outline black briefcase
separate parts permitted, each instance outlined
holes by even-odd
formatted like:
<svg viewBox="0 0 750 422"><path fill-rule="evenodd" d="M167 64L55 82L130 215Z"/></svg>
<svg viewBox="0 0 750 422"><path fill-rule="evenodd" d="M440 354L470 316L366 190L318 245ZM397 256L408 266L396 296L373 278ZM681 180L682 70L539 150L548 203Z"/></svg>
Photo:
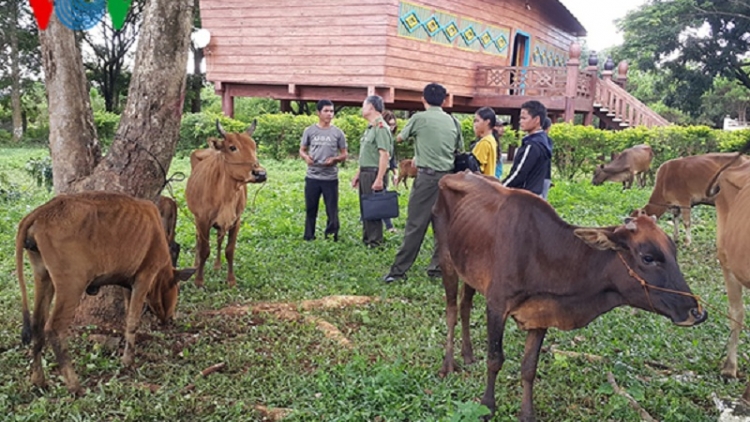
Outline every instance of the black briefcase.
<svg viewBox="0 0 750 422"><path fill-rule="evenodd" d="M398 192L394 191L381 191L363 195L361 199L362 213L362 220L380 220L390 218L395 218L399 216Z"/></svg>

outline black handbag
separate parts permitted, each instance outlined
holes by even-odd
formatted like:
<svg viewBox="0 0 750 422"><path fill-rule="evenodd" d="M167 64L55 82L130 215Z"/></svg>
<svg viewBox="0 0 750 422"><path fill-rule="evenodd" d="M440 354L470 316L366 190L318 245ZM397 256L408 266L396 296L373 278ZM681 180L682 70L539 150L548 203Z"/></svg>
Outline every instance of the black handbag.
<svg viewBox="0 0 750 422"><path fill-rule="evenodd" d="M479 162L472 152L455 152L454 161L454 173L461 172L468 169L473 172L480 172L480 167Z"/></svg>
<svg viewBox="0 0 750 422"><path fill-rule="evenodd" d="M385 190L381 191L362 195L361 202L363 220L380 220L390 218L395 218L399 216L398 192L394 191L389 191Z"/></svg>

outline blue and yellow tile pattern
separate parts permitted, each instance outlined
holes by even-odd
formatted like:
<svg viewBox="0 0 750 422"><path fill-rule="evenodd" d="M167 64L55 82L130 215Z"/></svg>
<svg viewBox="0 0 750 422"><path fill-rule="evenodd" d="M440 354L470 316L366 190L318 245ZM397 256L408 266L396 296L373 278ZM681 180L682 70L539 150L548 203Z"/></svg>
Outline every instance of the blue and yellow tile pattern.
<svg viewBox="0 0 750 422"><path fill-rule="evenodd" d="M531 63L535 66L565 66L568 60L568 54L562 50L537 40L534 44Z"/></svg>
<svg viewBox="0 0 750 422"><path fill-rule="evenodd" d="M398 32L399 36L415 40L440 44L445 46L469 51L480 52L502 57L507 57L509 53L510 28L501 27L455 15L439 10L431 9L412 3L401 1L400 6Z"/></svg>

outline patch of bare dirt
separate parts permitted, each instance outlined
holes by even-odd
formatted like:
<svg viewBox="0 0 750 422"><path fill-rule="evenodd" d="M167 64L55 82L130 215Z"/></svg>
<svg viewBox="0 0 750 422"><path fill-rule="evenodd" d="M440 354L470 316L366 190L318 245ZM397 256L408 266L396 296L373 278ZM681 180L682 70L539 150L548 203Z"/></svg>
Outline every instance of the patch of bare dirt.
<svg viewBox="0 0 750 422"><path fill-rule="evenodd" d="M300 311L307 311L325 309L333 309L354 306L360 306L380 300L376 297L366 296L336 295L313 300L307 300L299 302L263 302L251 305L234 305L215 311L205 312L209 315L219 315L235 317L249 314L269 313L280 319L290 321L301 321L312 324L328 338L333 340L345 347L351 347L351 342L337 327L322 318L301 314Z"/></svg>

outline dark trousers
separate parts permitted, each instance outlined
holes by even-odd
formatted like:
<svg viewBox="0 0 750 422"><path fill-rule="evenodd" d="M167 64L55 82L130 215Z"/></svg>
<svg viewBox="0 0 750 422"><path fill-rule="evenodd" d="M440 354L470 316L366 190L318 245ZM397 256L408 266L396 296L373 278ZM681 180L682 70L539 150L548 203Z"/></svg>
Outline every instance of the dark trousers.
<svg viewBox="0 0 750 422"><path fill-rule="evenodd" d="M327 223L325 231L325 237L332 234L337 241L340 226L338 208L338 180L321 180L306 178L305 185L306 219L304 237L305 240L311 240L315 238L315 230L316 222L319 206L320 196L322 195L326 210L327 218Z"/></svg>
<svg viewBox="0 0 750 422"><path fill-rule="evenodd" d="M403 276L412 266L418 255L428 227L432 221L432 208L436 202L439 194L438 181L449 172L434 172L430 174L420 171L417 176L411 191L407 211L407 220L402 244L391 267L389 274L396 276ZM427 271L439 269L439 260L437 240L435 238L435 247L431 261Z"/></svg>
<svg viewBox="0 0 750 422"><path fill-rule="evenodd" d="M374 247L383 244L383 220L363 220L363 242L368 246ZM362 215L361 200L362 195L373 193L371 187L377 177L377 173L372 171L365 171L361 170L359 178L360 210L360 216ZM384 189L387 188L387 176L383 176L383 185Z"/></svg>

